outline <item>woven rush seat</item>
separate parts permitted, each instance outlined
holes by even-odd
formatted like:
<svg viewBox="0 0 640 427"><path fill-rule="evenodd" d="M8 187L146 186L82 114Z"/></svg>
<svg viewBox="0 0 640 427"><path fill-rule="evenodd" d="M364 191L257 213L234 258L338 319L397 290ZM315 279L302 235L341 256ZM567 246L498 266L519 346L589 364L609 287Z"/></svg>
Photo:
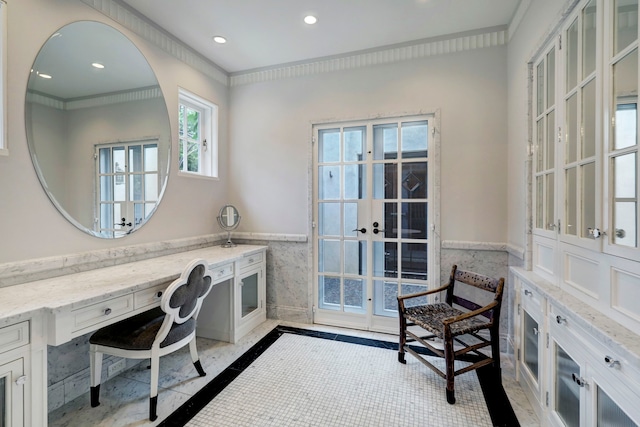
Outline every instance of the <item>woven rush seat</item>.
<svg viewBox="0 0 640 427"><path fill-rule="evenodd" d="M435 303L430 305L407 307L405 313L405 318L433 334L440 339L444 339L444 320L453 318L466 313L445 303ZM481 321L475 318L469 318L451 324L451 333L455 335L465 334L489 327L489 323Z"/></svg>
<svg viewBox="0 0 640 427"><path fill-rule="evenodd" d="M500 369L499 322L504 283L504 278L497 279L471 272L460 270L454 265L451 271L449 282L435 289L397 297L400 327L398 357L400 363L405 363L405 352L409 353L446 380L446 401L451 404L455 404L454 381L455 376L486 366L491 365L497 381L501 381ZM445 362L444 372L408 344L416 341L437 356L444 358ZM423 303L428 295L444 293L443 302ZM456 370L455 360L463 361L466 365ZM490 347L490 356L479 350ZM433 339L439 339L442 346L436 346Z"/></svg>

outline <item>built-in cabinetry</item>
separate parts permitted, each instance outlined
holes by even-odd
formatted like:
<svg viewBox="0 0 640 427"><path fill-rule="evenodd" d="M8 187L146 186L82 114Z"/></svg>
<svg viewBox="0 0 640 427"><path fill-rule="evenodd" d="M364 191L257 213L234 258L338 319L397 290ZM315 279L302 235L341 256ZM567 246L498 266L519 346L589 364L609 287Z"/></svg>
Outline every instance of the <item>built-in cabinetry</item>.
<svg viewBox="0 0 640 427"><path fill-rule="evenodd" d="M534 273L512 269L515 278L516 330L515 343L516 347L517 377L538 414L542 425L575 427L584 426L640 426L640 355L637 351L638 335L600 314L566 293L541 279L537 280Z"/></svg>

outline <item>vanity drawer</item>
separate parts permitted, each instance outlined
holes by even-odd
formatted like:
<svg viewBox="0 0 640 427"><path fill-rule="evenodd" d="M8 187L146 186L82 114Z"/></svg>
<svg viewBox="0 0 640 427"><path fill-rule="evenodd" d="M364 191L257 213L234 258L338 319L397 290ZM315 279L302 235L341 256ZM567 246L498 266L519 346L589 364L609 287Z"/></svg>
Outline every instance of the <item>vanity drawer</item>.
<svg viewBox="0 0 640 427"><path fill-rule="evenodd" d="M0 329L0 354L28 344L30 340L29 335L29 322L27 321L1 328Z"/></svg>
<svg viewBox="0 0 640 427"><path fill-rule="evenodd" d="M227 264L215 267L216 268L209 268L213 278L213 283L218 283L233 277L234 272L233 263Z"/></svg>
<svg viewBox="0 0 640 427"><path fill-rule="evenodd" d="M134 299L133 294L129 294L120 297L111 299L70 312L71 320L71 326L73 332L101 324L119 316L134 311Z"/></svg>
<svg viewBox="0 0 640 427"><path fill-rule="evenodd" d="M260 263L264 260L264 252L260 252L250 255L246 256L241 259L237 261L239 268L241 271L256 265Z"/></svg>
<svg viewBox="0 0 640 427"><path fill-rule="evenodd" d="M135 292L134 295L134 309L137 310L146 307L151 306L155 306L159 305L162 295L168 286L170 284L165 284Z"/></svg>

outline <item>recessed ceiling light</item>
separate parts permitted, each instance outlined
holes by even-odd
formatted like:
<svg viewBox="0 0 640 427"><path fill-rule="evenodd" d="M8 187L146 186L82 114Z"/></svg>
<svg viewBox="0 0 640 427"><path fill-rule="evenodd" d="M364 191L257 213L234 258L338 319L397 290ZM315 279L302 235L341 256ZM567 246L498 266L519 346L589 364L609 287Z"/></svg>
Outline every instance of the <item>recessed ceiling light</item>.
<svg viewBox="0 0 640 427"><path fill-rule="evenodd" d="M227 42L226 38L225 38L221 36L214 36L213 39L216 43L223 44Z"/></svg>
<svg viewBox="0 0 640 427"><path fill-rule="evenodd" d="M305 16L304 21L306 23L310 25L317 23L317 19L316 17L312 15L307 15L309 16Z"/></svg>
<svg viewBox="0 0 640 427"><path fill-rule="evenodd" d="M94 68L100 69L104 69L106 67L102 64L97 62L95 62L91 64Z"/></svg>
<svg viewBox="0 0 640 427"><path fill-rule="evenodd" d="M38 76L45 79L50 79L53 77L50 75L42 73L38 73Z"/></svg>

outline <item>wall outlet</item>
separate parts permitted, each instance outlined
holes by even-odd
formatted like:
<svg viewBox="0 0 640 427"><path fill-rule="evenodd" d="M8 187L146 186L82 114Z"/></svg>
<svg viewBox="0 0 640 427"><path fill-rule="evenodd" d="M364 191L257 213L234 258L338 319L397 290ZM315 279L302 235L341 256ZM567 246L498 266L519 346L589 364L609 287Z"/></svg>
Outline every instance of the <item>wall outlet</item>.
<svg viewBox="0 0 640 427"><path fill-rule="evenodd" d="M108 376L111 377L117 374L126 368L126 359L122 358L119 359L119 360L115 362L108 366Z"/></svg>

